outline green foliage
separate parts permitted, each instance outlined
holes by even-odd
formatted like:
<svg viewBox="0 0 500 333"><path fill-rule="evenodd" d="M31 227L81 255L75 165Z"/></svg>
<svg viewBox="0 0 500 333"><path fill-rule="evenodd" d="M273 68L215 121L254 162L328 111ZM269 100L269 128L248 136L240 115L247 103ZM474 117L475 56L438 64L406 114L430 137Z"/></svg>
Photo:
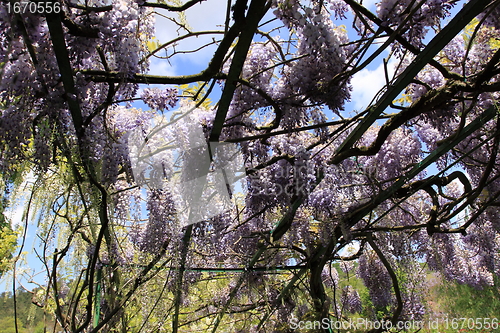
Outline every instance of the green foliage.
<svg viewBox="0 0 500 333"><path fill-rule="evenodd" d="M32 303L32 293L19 289L16 291L17 316L17 320L19 333L40 333L44 332L44 327L49 327L53 326L53 323L46 326L44 319L44 314L42 309ZM14 300L12 293L6 292L0 293L0 333L15 333Z"/></svg>
<svg viewBox="0 0 500 333"><path fill-rule="evenodd" d="M14 317L2 317L4 318L0 318L0 333L16 333L14 319Z"/></svg>
<svg viewBox="0 0 500 333"><path fill-rule="evenodd" d="M155 38L157 37L153 37L151 40L147 41L147 47L150 53L151 52L152 52L159 48L161 44L158 39Z"/></svg>
<svg viewBox="0 0 500 333"><path fill-rule="evenodd" d="M12 255L16 248L17 242L17 233L12 230L9 225L2 225L0 222L0 275L11 268L11 263Z"/></svg>
<svg viewBox="0 0 500 333"><path fill-rule="evenodd" d="M497 317L500 312L500 293L498 287L498 280L496 286L489 286L479 290L467 285L460 284L455 282L444 281L442 285L439 287L438 296L441 301L441 307L448 313L450 317L455 318L465 317L470 318L492 318Z"/></svg>
<svg viewBox="0 0 500 333"><path fill-rule="evenodd" d="M479 24L479 20L476 18L474 18L464 29L462 35L466 44L465 45L469 47L470 47L471 40L476 29L478 24Z"/></svg>
<svg viewBox="0 0 500 333"><path fill-rule="evenodd" d="M412 103L411 95L409 94L404 93L400 95L402 96L401 97L395 100L394 99L394 104L402 106L408 105Z"/></svg>
<svg viewBox="0 0 500 333"><path fill-rule="evenodd" d="M5 204L7 200L4 196L0 200L0 276L11 267L11 262L12 256L16 248L17 242L17 234L12 228L4 215Z"/></svg>
<svg viewBox="0 0 500 333"><path fill-rule="evenodd" d="M190 84L185 84L178 86L179 91L180 91L182 96L191 97L197 103L201 103L200 106L206 109L210 109L212 106L212 101L208 98L206 98L208 90L206 83L202 82Z"/></svg>
<svg viewBox="0 0 500 333"><path fill-rule="evenodd" d="M491 38L489 41L490 47L495 50L499 49L500 47L500 40L497 38Z"/></svg>

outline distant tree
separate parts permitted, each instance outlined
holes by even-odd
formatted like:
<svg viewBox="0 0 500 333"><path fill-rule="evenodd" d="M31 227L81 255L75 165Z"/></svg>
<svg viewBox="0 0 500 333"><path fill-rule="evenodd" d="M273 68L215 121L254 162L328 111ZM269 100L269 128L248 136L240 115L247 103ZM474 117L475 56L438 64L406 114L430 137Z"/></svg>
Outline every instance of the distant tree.
<svg viewBox="0 0 500 333"><path fill-rule="evenodd" d="M29 333L34 333L43 332L45 325L52 321L52 325L47 327L53 327L54 323L51 316L48 321L44 316L44 310L32 304L32 292L23 291L20 287L17 291L15 301L13 293L4 292L0 294L0 332L16 332L15 317L14 307L16 304L17 312L17 328L18 332Z"/></svg>
<svg viewBox="0 0 500 333"><path fill-rule="evenodd" d="M38 255L46 272L47 285L32 298L67 332L194 332L290 332L292 320L335 321L370 308L370 319L397 321L424 318L425 271L440 271L445 278L478 288L494 285L499 276L500 234L500 175L498 102L500 87L500 1L473 0L462 3L455 0L380 0L374 13L355 0L298 1L294 0L229 0L218 31L192 31L183 14L201 4L202 0L145 2L141 0L27 2L3 1L0 11L0 169L9 207L23 190L27 216L37 222ZM365 110L348 110L354 74L379 63L385 70L385 84ZM213 50L210 60L199 73L161 77L148 72L150 59L157 57L167 62L204 50ZM178 25L178 37L166 42L154 39L156 12ZM344 276L358 274L367 289L367 296L341 282L335 264L340 264ZM203 40L201 45L184 50L182 41ZM142 100L150 109L142 109L132 102Z"/></svg>

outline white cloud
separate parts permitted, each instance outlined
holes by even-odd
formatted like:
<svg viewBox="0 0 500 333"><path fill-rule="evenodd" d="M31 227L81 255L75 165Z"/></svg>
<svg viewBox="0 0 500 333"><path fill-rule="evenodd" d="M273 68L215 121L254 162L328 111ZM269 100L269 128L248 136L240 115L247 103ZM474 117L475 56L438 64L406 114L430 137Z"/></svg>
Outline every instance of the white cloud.
<svg viewBox="0 0 500 333"><path fill-rule="evenodd" d="M19 225L23 225L23 214L25 210L25 208L23 205L19 204L14 207L11 207L7 208L5 214L7 218L12 224L15 230Z"/></svg>
<svg viewBox="0 0 500 333"><path fill-rule="evenodd" d="M150 67L149 73L152 75L169 76L173 76L177 75L176 71L176 67L169 63L167 60L155 58L153 58L155 57L151 58Z"/></svg>
<svg viewBox="0 0 500 333"><path fill-rule="evenodd" d="M363 0L362 3L363 6L371 10L371 11L375 11L376 10L376 6L375 5L381 1L378 0Z"/></svg>
<svg viewBox="0 0 500 333"><path fill-rule="evenodd" d="M377 94L384 86L386 83L384 68L383 62L375 69L364 69L354 75L351 81L353 88L351 95L352 105L354 109L359 110L366 108ZM395 68L395 63L389 61L388 65L389 79L393 76Z"/></svg>
<svg viewBox="0 0 500 333"><path fill-rule="evenodd" d="M10 206L5 209L5 215L10 222L14 228L25 225L23 218L24 213L26 209L26 204L29 199L30 194L33 189L33 184L36 180L34 174L30 171L25 177L23 181L15 193L13 198L14 204Z"/></svg>

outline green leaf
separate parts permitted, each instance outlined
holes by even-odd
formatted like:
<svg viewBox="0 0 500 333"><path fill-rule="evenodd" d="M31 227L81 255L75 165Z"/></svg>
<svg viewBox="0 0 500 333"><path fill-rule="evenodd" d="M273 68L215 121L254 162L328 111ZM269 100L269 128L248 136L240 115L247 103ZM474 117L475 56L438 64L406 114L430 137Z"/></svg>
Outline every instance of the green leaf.
<svg viewBox="0 0 500 333"><path fill-rule="evenodd" d="M160 42L155 38L157 37L153 37L152 39L146 42L147 43L147 47L149 52L152 52L159 48L160 44Z"/></svg>

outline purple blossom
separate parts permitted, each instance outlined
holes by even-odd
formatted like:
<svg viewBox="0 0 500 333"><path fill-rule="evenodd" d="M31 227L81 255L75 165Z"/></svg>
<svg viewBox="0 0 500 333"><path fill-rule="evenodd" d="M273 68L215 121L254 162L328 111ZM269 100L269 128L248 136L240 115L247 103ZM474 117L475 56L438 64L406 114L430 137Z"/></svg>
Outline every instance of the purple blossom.
<svg viewBox="0 0 500 333"><path fill-rule="evenodd" d="M352 286L348 285L343 288L341 298L341 303L344 310L352 314L356 313L360 313L362 310L362 306L361 299L358 292L354 290Z"/></svg>
<svg viewBox="0 0 500 333"><path fill-rule="evenodd" d="M178 98L178 93L177 89L167 88L162 90L158 88L147 88L143 90L141 95L141 99L150 107L155 110L160 111L168 110L172 108L177 104Z"/></svg>
<svg viewBox="0 0 500 333"><path fill-rule="evenodd" d="M419 9L415 8L415 14L406 22L407 30L404 35L408 41L412 42L415 46L419 47L423 46L422 41L426 36L429 27L435 27L444 18L449 15L449 11L454 4L454 1L448 0L433 0L423 2ZM409 0L402 1L398 0L383 0L377 3L377 16L386 24L390 26L399 26L407 17L406 13L411 5L420 4L417 2L413 2ZM396 50L400 46L396 46Z"/></svg>
<svg viewBox="0 0 500 333"><path fill-rule="evenodd" d="M376 255L374 251L363 253L359 260L358 275L363 281L369 292L370 297L375 307L385 307L393 303L393 297L391 293L392 286L392 282L387 270Z"/></svg>
<svg viewBox="0 0 500 333"><path fill-rule="evenodd" d="M164 190L155 189L149 192L147 206L149 214L147 223L143 230L139 244L139 248L143 251L151 253L158 253L165 242L174 236L177 224L175 218L175 205L169 193Z"/></svg>

